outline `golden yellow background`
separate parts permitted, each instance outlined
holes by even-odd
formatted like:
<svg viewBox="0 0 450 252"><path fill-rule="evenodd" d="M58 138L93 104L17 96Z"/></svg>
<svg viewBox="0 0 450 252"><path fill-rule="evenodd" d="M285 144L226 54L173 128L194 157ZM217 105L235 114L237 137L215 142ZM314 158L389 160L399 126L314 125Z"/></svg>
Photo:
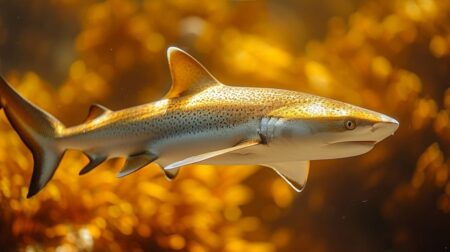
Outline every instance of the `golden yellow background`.
<svg viewBox="0 0 450 252"><path fill-rule="evenodd" d="M450 0L367 0L363 1L317 0L229 0L134 0L81 1L75 0L0 0L0 71L24 96L56 116L67 125L79 124L86 115L90 104L96 102L115 110L159 99L169 89L170 79L165 55L167 46L178 46L193 54L222 82L239 85L283 88L307 92L337 99L385 113L400 120L400 127L396 134L376 146L374 150L362 156L337 160L312 162L312 169L306 189L300 194L294 193L272 170L255 167L185 167L176 181L168 182L157 167L152 165L123 179L116 179L115 174L124 160L111 160L85 176L79 177L78 172L88 160L81 153L69 152L53 179L41 193L29 200L25 199L32 168L31 155L1 113L0 118L0 251L7 251L300 251L449 251L450 245Z"/></svg>

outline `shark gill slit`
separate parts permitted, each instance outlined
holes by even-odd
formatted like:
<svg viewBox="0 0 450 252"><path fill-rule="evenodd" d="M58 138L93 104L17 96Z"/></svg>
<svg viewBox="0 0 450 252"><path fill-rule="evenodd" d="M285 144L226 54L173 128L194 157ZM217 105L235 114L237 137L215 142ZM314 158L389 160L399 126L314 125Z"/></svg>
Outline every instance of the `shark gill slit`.
<svg viewBox="0 0 450 252"><path fill-rule="evenodd" d="M270 143L270 141L274 138L275 134L276 125L279 120L279 118L275 117L263 117L260 121L258 132L258 136L259 135L261 139L261 143L266 145Z"/></svg>

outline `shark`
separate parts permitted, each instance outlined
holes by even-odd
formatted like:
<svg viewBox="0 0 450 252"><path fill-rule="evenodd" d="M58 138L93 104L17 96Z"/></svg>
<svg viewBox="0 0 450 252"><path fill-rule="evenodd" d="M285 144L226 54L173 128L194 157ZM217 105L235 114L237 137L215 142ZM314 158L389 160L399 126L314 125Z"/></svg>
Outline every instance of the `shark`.
<svg viewBox="0 0 450 252"><path fill-rule="evenodd" d="M20 95L4 78L0 77L0 104L9 122L32 153L34 165L27 198L34 196L51 180L66 150L82 151L90 160L81 170L80 175L89 172L108 159L120 157L126 158L123 168L118 172L117 177L124 177L154 162L159 165L168 179L174 179L182 167L194 164L223 165L259 165L271 168L299 193L305 186L309 172L311 160L333 159L361 155L371 150L376 144L394 133L399 126L398 121L386 115L350 104L319 96L282 89L234 86L226 85L217 80L203 65L186 52L176 47L169 47L167 52L172 84L167 94L160 100L146 104L115 111L97 104L92 105L84 122L69 128L53 116Z"/></svg>

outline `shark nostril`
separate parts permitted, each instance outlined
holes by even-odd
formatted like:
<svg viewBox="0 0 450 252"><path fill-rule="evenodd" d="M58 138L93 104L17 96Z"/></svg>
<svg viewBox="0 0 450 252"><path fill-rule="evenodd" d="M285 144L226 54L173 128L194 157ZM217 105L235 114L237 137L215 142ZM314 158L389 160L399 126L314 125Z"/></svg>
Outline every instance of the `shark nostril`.
<svg viewBox="0 0 450 252"><path fill-rule="evenodd" d="M374 132L383 127L383 123L378 123L374 124L371 128L371 132Z"/></svg>
<svg viewBox="0 0 450 252"><path fill-rule="evenodd" d="M381 122L379 123L375 123L372 127L370 131L374 134L374 136L380 139L380 141L388 136L393 135L396 130L398 129L399 125L398 123L390 122Z"/></svg>

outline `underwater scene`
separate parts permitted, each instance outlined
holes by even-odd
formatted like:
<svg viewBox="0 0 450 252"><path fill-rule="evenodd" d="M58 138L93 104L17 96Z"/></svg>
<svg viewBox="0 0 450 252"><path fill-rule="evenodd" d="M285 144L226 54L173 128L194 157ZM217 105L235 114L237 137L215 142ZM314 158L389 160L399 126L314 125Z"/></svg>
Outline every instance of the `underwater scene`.
<svg viewBox="0 0 450 252"><path fill-rule="evenodd" d="M196 0L0 0L0 73L20 95L57 118L68 127L84 123L92 104L100 104L113 112L162 99L172 86L166 49L175 45L193 56L218 80L231 86L274 88L297 91L334 99L382 113L399 121L399 129L365 154L351 157L312 161L306 187L299 193L271 169L257 165L186 165L171 182L155 162L123 178L115 177L126 161L123 157L107 160L86 175L78 175L91 159L80 151L68 150L52 179L39 193L27 199L34 163L32 153L6 117L4 110L0 110L0 251L59 251L185 251L196 252L219 251L273 252L310 251L450 251L450 1L446 0ZM0 86L0 108L6 99Z"/></svg>

